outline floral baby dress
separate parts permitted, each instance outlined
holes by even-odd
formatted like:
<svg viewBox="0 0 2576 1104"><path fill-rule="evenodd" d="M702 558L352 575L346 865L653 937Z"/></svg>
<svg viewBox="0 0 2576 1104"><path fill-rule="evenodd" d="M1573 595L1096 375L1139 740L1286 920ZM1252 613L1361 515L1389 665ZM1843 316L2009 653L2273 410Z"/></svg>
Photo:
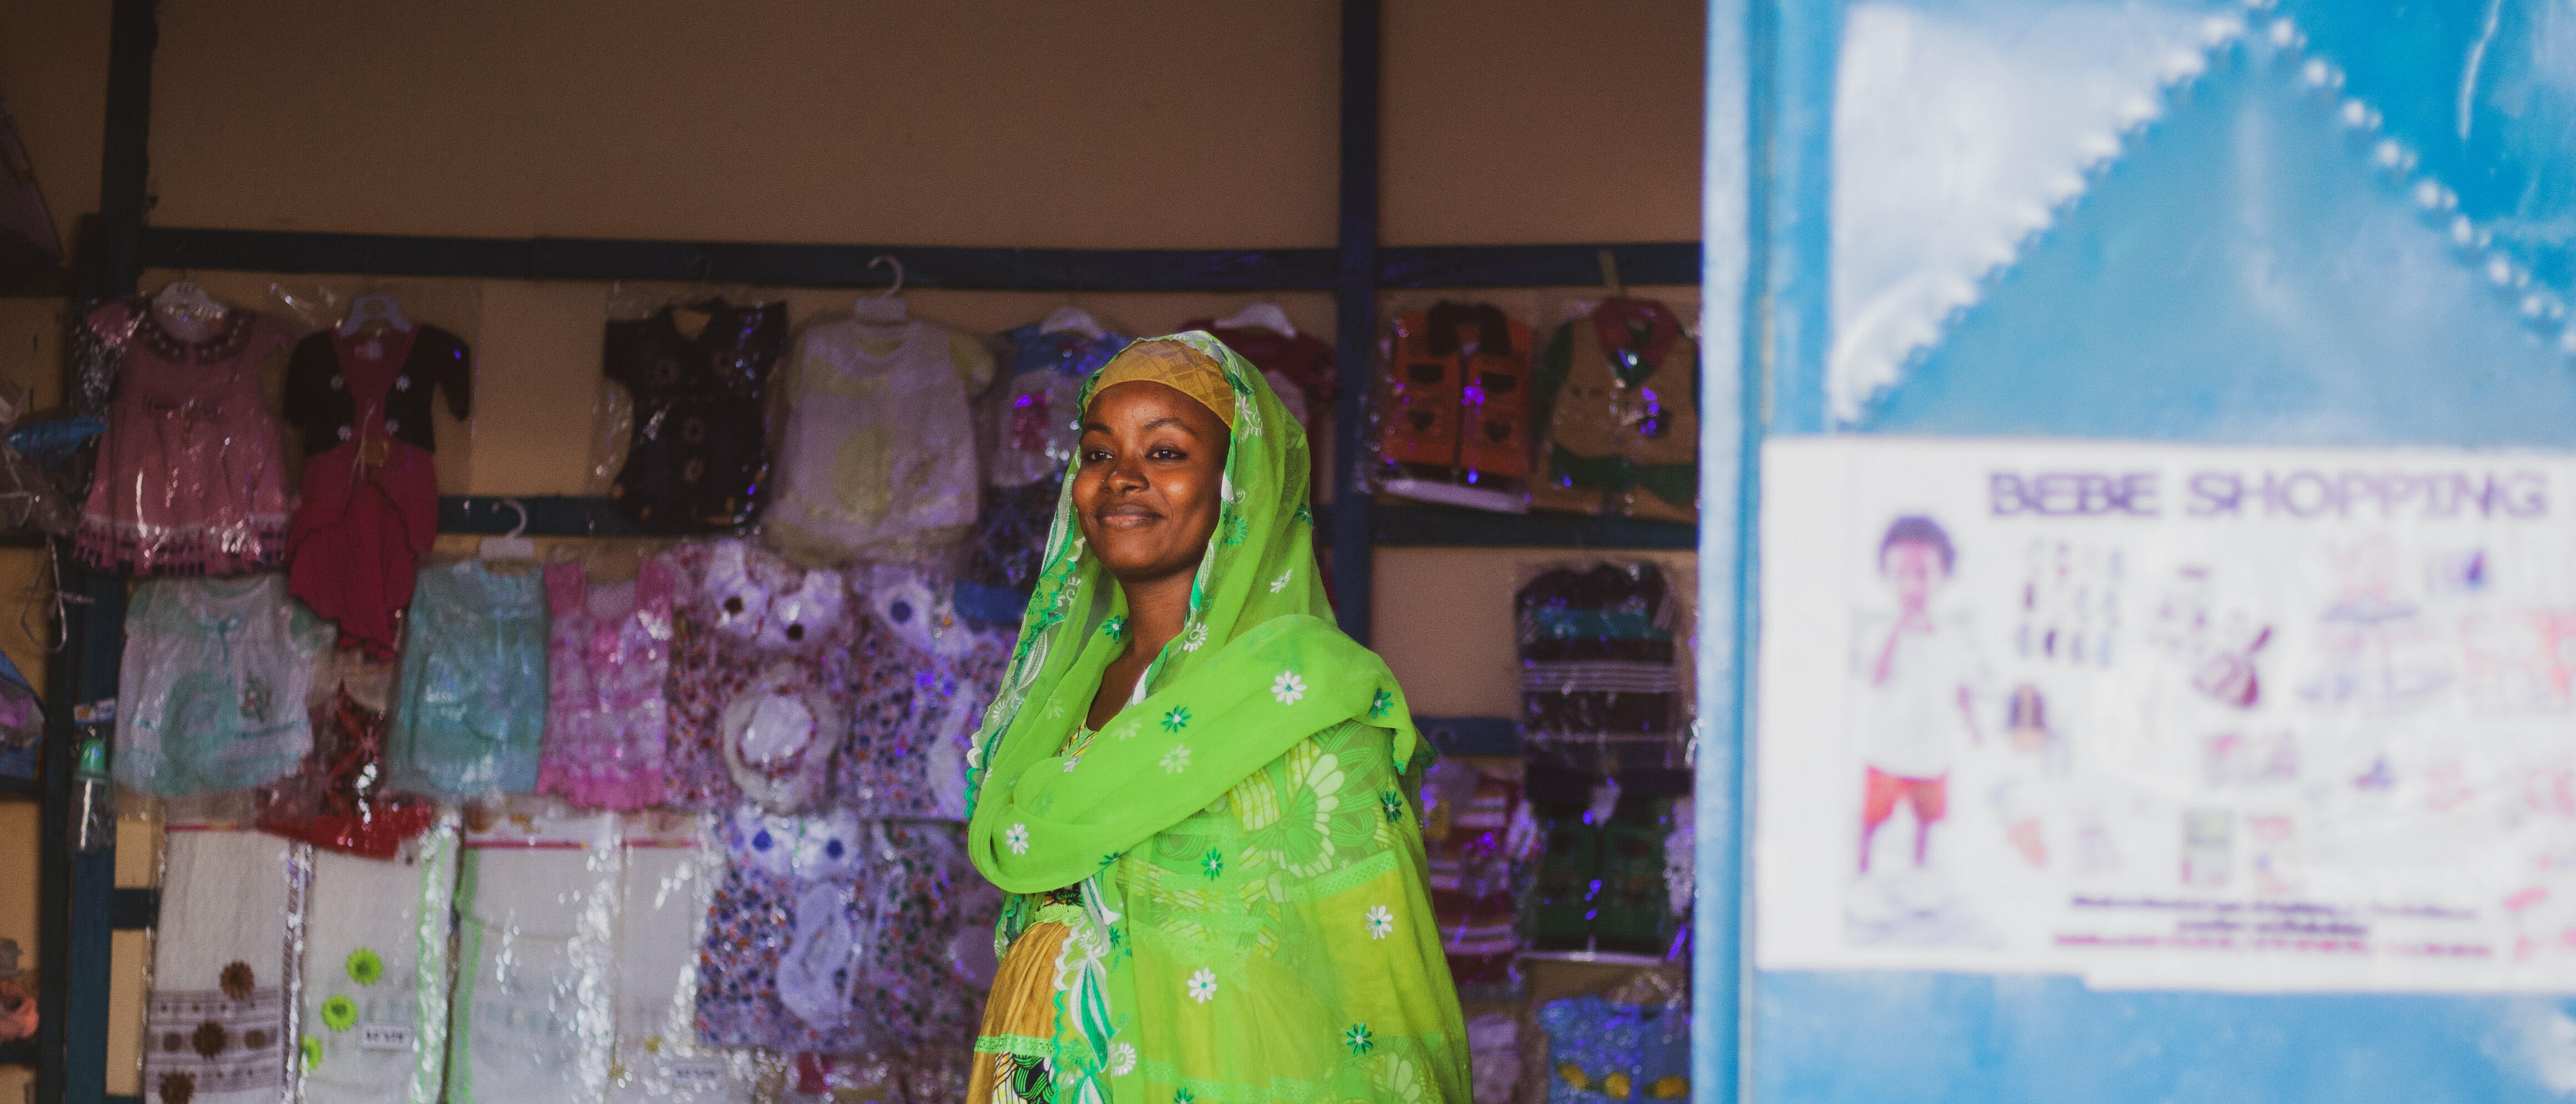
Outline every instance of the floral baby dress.
<svg viewBox="0 0 2576 1104"><path fill-rule="evenodd" d="M279 322L243 308L228 311L203 341L185 341L167 331L149 302L137 300L100 306L84 322L102 341L121 344L122 361L91 487L75 543L78 558L97 569L141 575L232 575L278 566L286 549L289 498L276 416L268 410L258 366L290 338Z"/></svg>
<svg viewBox="0 0 2576 1104"><path fill-rule="evenodd" d="M317 656L332 643L333 631L290 600L283 575L264 574L238 579L155 580L138 587L128 607L114 763L116 780L132 790L167 797L266 784L292 772L314 743L306 705Z"/></svg>
<svg viewBox="0 0 2576 1104"><path fill-rule="evenodd" d="M588 807L634 809L659 804L665 787L663 764L669 729L664 687L669 669L672 624L673 568L659 556L645 559L636 580L587 582L579 564L554 564L547 569L545 580L552 620L548 669L551 702L540 772L540 788Z"/></svg>

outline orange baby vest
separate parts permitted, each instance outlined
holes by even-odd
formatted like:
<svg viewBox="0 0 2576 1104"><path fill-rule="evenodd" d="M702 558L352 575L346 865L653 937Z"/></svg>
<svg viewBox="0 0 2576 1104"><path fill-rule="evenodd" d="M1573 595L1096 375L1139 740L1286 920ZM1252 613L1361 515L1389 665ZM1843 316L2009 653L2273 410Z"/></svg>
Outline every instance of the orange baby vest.
<svg viewBox="0 0 2576 1104"><path fill-rule="evenodd" d="M1390 493L1494 509L1522 510L1529 476L1529 379L1534 338L1529 327L1490 305L1440 303L1428 311L1401 315L1393 324L1391 360L1380 436L1382 476Z"/></svg>

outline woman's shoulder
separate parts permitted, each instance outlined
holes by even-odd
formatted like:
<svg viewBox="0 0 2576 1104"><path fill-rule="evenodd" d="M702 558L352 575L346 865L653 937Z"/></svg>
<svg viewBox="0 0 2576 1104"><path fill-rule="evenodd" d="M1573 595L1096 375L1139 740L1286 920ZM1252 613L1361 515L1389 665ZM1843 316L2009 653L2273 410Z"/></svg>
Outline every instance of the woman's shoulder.
<svg viewBox="0 0 2576 1104"><path fill-rule="evenodd" d="M1292 647L1310 652L1340 653L1354 657L1364 656L1373 661L1378 659L1376 654L1343 631L1331 619L1313 614L1297 613L1277 616L1262 622L1244 633L1242 639L1258 647Z"/></svg>

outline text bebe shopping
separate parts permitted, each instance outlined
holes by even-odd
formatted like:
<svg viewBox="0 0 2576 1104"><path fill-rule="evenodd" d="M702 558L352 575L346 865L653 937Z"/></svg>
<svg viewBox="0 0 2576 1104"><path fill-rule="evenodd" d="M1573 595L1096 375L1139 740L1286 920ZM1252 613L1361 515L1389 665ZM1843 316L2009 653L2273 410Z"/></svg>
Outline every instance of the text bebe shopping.
<svg viewBox="0 0 2576 1104"><path fill-rule="evenodd" d="M2537 470L2369 470L2348 469L2204 470L2182 478L2181 513L2192 518L2232 517L2437 520L2471 517L2538 518L2548 514L2548 478ZM1993 516L2160 518L2168 505L2163 471L2045 471L2041 472L1993 471L1988 476L1989 510Z"/></svg>

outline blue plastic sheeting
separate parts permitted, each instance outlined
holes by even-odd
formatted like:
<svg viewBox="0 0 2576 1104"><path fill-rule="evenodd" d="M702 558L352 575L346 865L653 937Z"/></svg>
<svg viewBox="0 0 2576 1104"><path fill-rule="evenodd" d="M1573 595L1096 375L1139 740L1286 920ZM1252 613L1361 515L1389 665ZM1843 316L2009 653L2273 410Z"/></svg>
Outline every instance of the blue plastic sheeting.
<svg viewBox="0 0 2576 1104"><path fill-rule="evenodd" d="M2200 994L2091 992L2072 979L1931 974L1765 972L1758 980L1756 1101L1903 1101L1913 1104L2126 1104L2141 1102L2279 1104L2290 1101L2397 1102L2412 1104L2563 1100L2576 1091L2576 1024L2555 1001L2394 996L2213 996Z"/></svg>
<svg viewBox="0 0 2576 1104"><path fill-rule="evenodd" d="M1986 294L1896 388L1872 403L1858 426L1864 430L1990 436L2035 434L2273 444L2551 445L2576 438L2576 397L2567 360L2494 284L2371 160L2372 135L2342 125L2334 102L2306 85L2298 60L2261 45L2232 47Z"/></svg>
<svg viewBox="0 0 2576 1104"><path fill-rule="evenodd" d="M1741 646L1756 618L1750 574L1732 563L1736 520L1755 511L1746 452L1767 433L2075 437L2209 443L2567 448L2576 444L2576 347L2567 307L2576 284L2576 6L2561 0L1720 0L1712 5L1708 259L1712 311L1733 305L1714 287L1734 256L1746 266L1743 352L1708 343L1708 395L1746 395L1742 437L1705 448L1703 487L1745 487L1741 502L1707 510L1703 590L1703 630L1703 671L1728 666L1710 645ZM2576 1099L2576 1004L2543 997L2278 995L2090 990L2074 978L1874 971L1751 973L1702 960L1697 1098L1736 1100L1739 1055L1752 1099L1801 1102L2532 1101ZM1736 884L1749 840L1714 803L1701 817L1702 953L1732 951L1740 912L1716 887ZM1741 684L1704 674L1705 740L1745 752L1753 703L1728 711ZM1703 795L1720 799L1749 775L1749 755L1703 754ZM1742 138L1744 177L1729 179L1718 143ZM1741 1039L1728 1000L1740 983L1752 1024ZM1737 365L1760 365L1764 387L1738 389ZM1716 220L1746 210L1741 238Z"/></svg>

